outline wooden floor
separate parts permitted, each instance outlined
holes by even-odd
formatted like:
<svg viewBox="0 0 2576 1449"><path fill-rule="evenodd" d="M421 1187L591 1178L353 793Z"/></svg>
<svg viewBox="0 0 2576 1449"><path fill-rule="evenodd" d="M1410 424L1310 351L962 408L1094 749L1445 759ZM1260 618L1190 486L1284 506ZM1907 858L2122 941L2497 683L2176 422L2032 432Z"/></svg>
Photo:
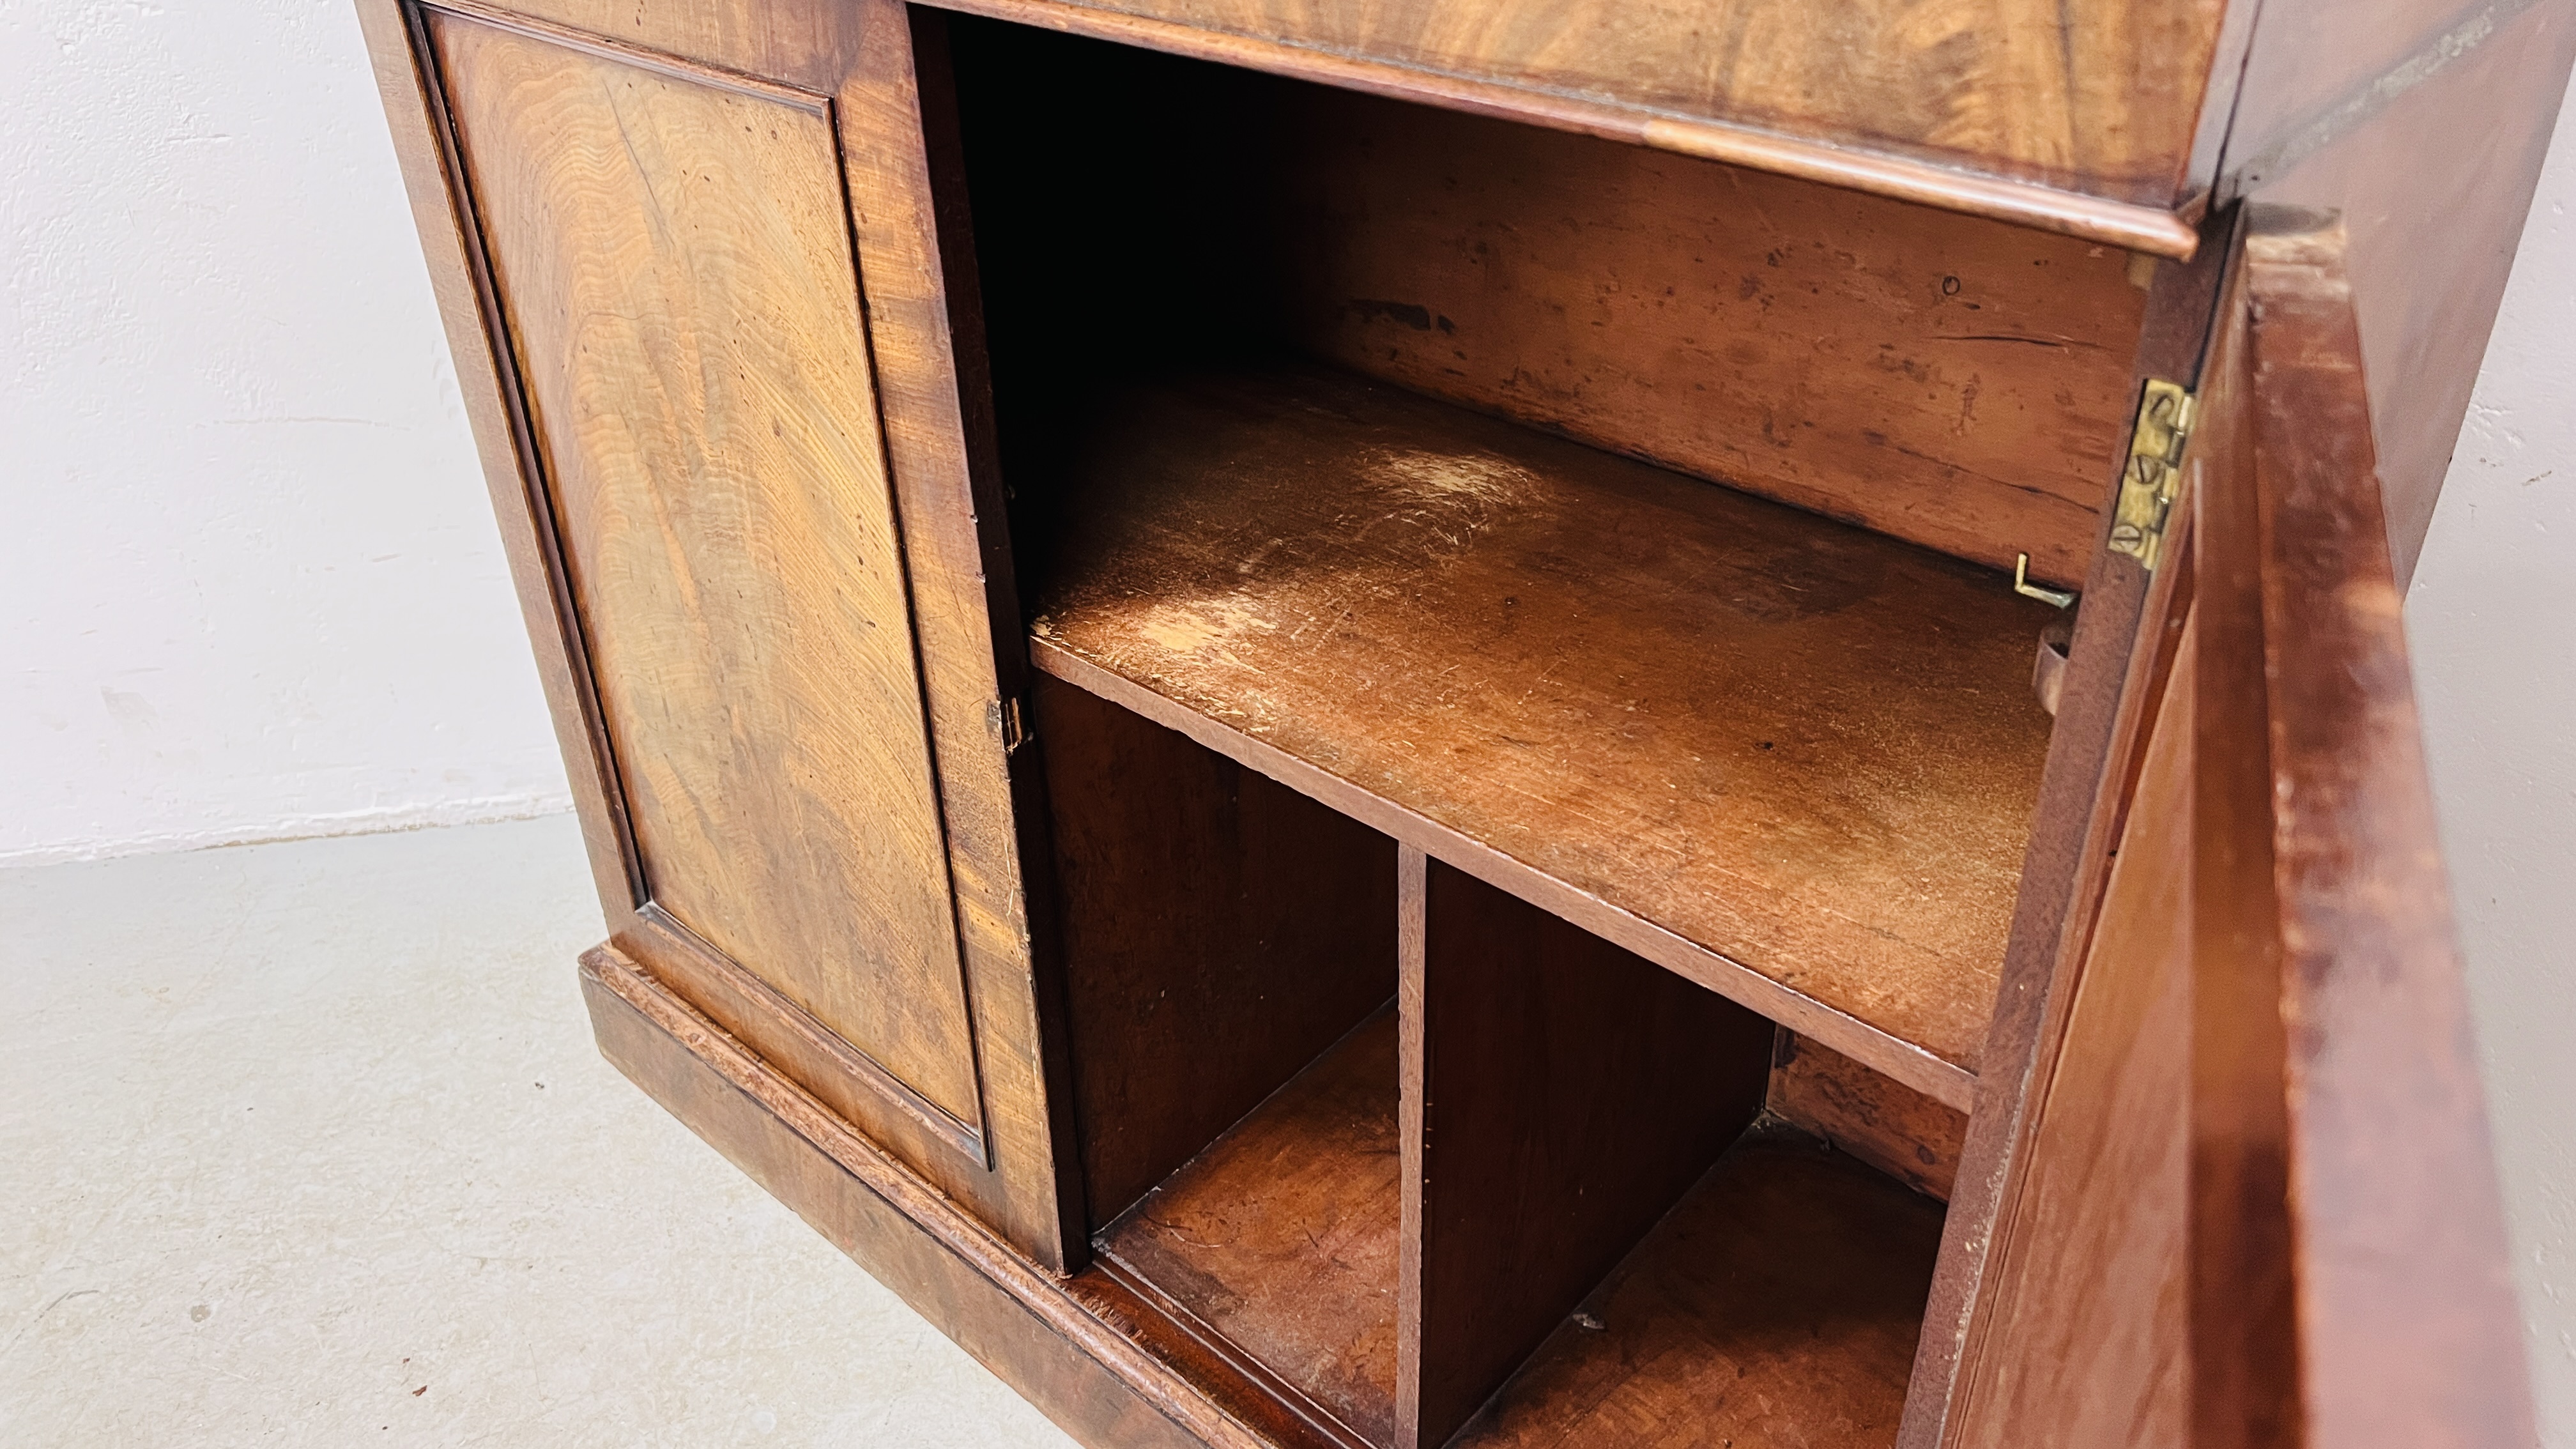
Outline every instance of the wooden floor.
<svg viewBox="0 0 2576 1449"><path fill-rule="evenodd" d="M1398 1024L1392 1005L1362 1025L1098 1236L1098 1253L1119 1273L1226 1343L1371 1445L1393 1441L1400 1188L1397 1142Z"/></svg>
<svg viewBox="0 0 2576 1449"><path fill-rule="evenodd" d="M2004 576L1814 516L1325 369L1285 364L1137 386L1106 396L1030 487L1052 490L1055 525L1032 569L1034 657L1049 672L1165 719L1196 719L1202 739L1257 764L1280 754L1348 787L1330 802L1441 855L1460 839L1500 853L1488 876L1614 936L1629 917L1653 928L1620 941L1962 1108L1990 1012L2050 723L2028 685L2036 636L2056 611L2014 594Z"/></svg>
<svg viewBox="0 0 2576 1449"><path fill-rule="evenodd" d="M1453 1441L1449 1449L1555 1449L1559 1446L1618 1445L1625 1449L1885 1449L1895 1438L1943 1221L1939 1205L1792 1130L1754 1131L1733 1148Z"/></svg>

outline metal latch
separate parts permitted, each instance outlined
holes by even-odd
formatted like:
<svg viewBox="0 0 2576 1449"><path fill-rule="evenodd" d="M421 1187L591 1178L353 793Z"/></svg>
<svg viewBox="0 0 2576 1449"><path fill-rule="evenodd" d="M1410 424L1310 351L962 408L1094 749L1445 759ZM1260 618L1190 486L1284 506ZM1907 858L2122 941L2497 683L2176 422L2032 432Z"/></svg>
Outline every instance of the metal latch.
<svg viewBox="0 0 2576 1449"><path fill-rule="evenodd" d="M2016 594L2037 599L2062 609L2077 603L2078 594L2033 583L2028 576L2030 557L2026 551L2018 554L2014 574L2013 587Z"/></svg>
<svg viewBox="0 0 2576 1449"><path fill-rule="evenodd" d="M2110 549L2138 558L2150 572L2158 565L2165 527L2180 486L2181 464L2196 415L2196 398L2174 382L2151 378L2145 384L2109 538Z"/></svg>

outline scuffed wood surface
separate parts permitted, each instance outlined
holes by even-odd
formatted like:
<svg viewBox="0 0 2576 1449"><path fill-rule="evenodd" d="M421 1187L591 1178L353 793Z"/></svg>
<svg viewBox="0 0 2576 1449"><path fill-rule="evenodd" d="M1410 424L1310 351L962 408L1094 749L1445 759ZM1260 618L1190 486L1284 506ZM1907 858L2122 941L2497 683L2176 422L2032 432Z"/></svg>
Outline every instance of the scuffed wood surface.
<svg viewBox="0 0 2576 1449"><path fill-rule="evenodd" d="M1398 1042L1396 1014L1391 1008L1362 1025L1098 1237L1098 1251L1374 1445L1392 1444L1395 1428L1396 1334L1400 1192L1397 1132Z"/></svg>
<svg viewBox="0 0 2576 1449"><path fill-rule="evenodd" d="M1148 387L1100 403L1090 435L1068 439L1055 487L1079 501L1033 594L1040 640L1371 792L1411 818L1426 818L1956 1065L1972 1068L1985 1027L2050 722L2026 686L2030 641L2054 611L2011 593L2007 579L1889 540L1333 373L1289 368Z"/></svg>
<svg viewBox="0 0 2576 1449"><path fill-rule="evenodd" d="M2147 303L2122 250L1633 146L1227 69L961 17L951 22L1003 431L1016 439L1067 375L1273 346L2007 570L2026 551L2040 579L2080 586L2100 533L2099 509L2129 433L2137 391L2130 373Z"/></svg>

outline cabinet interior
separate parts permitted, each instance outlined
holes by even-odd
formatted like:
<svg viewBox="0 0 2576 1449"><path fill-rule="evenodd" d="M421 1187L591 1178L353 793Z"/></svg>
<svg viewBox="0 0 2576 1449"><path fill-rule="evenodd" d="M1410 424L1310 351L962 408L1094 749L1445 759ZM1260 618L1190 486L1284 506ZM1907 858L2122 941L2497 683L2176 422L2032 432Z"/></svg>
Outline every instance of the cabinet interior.
<svg viewBox="0 0 2576 1449"><path fill-rule="evenodd" d="M1053 922L1064 967L1066 1032L1095 1270L1293 1409L1326 1442L1355 1446L1591 1442L1632 1414L1681 1412L1702 1430L1758 1435L1777 1414L1840 1426L1855 1444L1893 1436L1943 1215L1924 1165L1956 1150L1957 1116L1848 1061L1788 1038L1761 1016L1465 873L1413 856L1379 833L1115 703L1043 675L1033 690L1055 840Z"/></svg>
<svg viewBox="0 0 2576 1449"><path fill-rule="evenodd" d="M1344 1445L1586 1443L1647 1406L1707 1431L1781 1412L1859 1443L1892 1439L1939 1232L1945 1177L1993 1000L2050 727L2029 680L2053 607L2013 591L2010 568L2080 582L2125 424L2142 296L2120 251L1594 140L973 18L946 24L962 164L945 178L961 351L986 358L968 416L992 431L1035 663L1031 721L1044 754L1078 1155L1096 1263Z"/></svg>

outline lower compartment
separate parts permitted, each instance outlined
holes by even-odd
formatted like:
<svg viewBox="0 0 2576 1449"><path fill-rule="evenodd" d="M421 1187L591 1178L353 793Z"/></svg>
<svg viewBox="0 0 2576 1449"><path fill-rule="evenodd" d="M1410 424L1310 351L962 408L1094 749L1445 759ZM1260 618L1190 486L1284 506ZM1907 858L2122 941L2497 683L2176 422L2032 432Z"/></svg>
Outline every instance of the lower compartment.
<svg viewBox="0 0 2576 1449"><path fill-rule="evenodd" d="M1942 1226L1942 1208L1795 1128L1769 1122L1746 1133L1453 1440L1450 1449L1533 1449L1580 1445L1648 1449L1733 1445L1737 1449L1875 1449L1895 1441Z"/></svg>
<svg viewBox="0 0 2576 1449"><path fill-rule="evenodd" d="M631 963L604 948L584 958L584 988L603 1053L658 1101L1083 1443L1102 1449L1313 1449L1388 1441L1399 1313L1386 1286L1400 1252L1396 1017L1379 1012L1100 1235L1100 1261L1068 1282L1041 1272ZM1942 1222L1940 1205L1767 1115L1734 1141L1447 1443L1458 1446L1724 1446L1829 1449L1892 1444ZM1325 1428L1311 1408L1338 1396L1347 1416ZM1484 1267L1498 1281L1523 1266L1504 1258ZM1170 1331L1175 1318L1190 1321L1201 1343Z"/></svg>
<svg viewBox="0 0 2576 1449"><path fill-rule="evenodd" d="M1247 1370L1273 1376L1363 1443L1386 1445L1395 1438L1400 1227L1396 1016L1391 1008L1372 1016L1254 1112L1103 1231L1096 1241L1097 1262L1174 1315L1249 1360Z"/></svg>
<svg viewBox="0 0 2576 1449"><path fill-rule="evenodd" d="M1055 835L1056 917L1095 1276L1138 1305L1140 1342L1273 1407L1272 1419L1339 1449L1433 1449L1446 1444L1892 1444L1938 1241L1958 1115L1514 894L1381 835L1112 702L1045 678L1035 696Z"/></svg>

